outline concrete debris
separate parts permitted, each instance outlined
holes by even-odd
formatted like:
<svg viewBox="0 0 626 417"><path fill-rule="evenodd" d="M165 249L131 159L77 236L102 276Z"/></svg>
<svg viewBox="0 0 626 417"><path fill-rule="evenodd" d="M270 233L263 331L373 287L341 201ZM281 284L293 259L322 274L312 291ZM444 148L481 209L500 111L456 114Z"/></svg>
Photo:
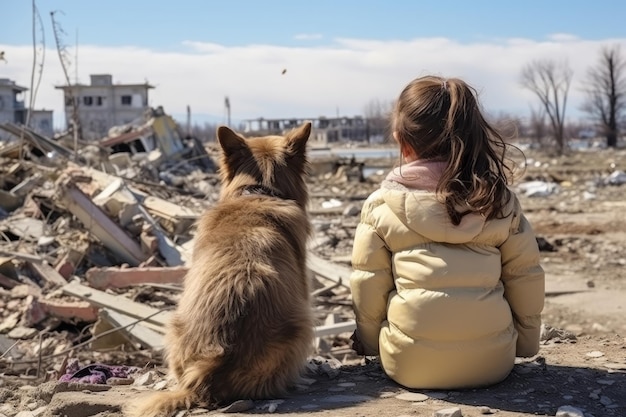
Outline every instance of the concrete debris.
<svg viewBox="0 0 626 417"><path fill-rule="evenodd" d="M442 409L435 412L433 416L434 417L463 417L463 415L461 409L457 407L452 407L450 408Z"/></svg>
<svg viewBox="0 0 626 417"><path fill-rule="evenodd" d="M220 184L217 172L218 148L181 134L172 118L160 108L149 111L143 123L111 129L108 136L96 143L76 143L62 135L50 139L22 126L2 124L1 129L25 141L22 151L11 143L0 145L0 335L6 339L0 360L0 373L19 374L32 371L31 364L41 362L49 370L36 369L37 375L53 379L70 374L63 357L85 346L93 354L115 351L138 358L145 354L161 358L165 326L182 290L181 284L189 266L198 218L219 198ZM324 324L316 328L317 354L345 354L350 351L349 337L354 328L349 287L350 266L343 261L339 264L316 254L333 242L335 232L346 238L359 213L362 202L374 182L364 181L361 162L334 157L311 161L311 213L333 200L333 206L319 217L319 233L311 239L311 255L308 260L316 315ZM342 361L327 358L318 364L320 374L337 377ZM328 183L334 191L349 188L339 198L328 195ZM351 224L336 223L336 215L350 219ZM333 221L326 214L338 210ZM120 379L115 385L128 383Z"/></svg>
<svg viewBox="0 0 626 417"><path fill-rule="evenodd" d="M107 389L133 382L132 387L165 389L168 383L161 374L164 329L172 309L176 306L191 256L198 217L219 198L216 147L178 133L172 118L157 108L140 125L118 127L97 143L82 143L75 153L73 145L39 135L26 128L4 123L0 128L26 140L23 151L11 144L0 146L0 375L54 381L60 378L106 378L108 368L128 363L145 369L128 377L111 376L105 379ZM375 362L353 356L348 339L355 327L349 283L352 240L364 199L377 187L387 170L379 165L375 173L364 178L362 161L333 158L311 160L310 213L314 232L310 241L307 262L312 284L311 294L316 320L316 355L308 362L309 375L334 384L331 392L351 392L355 395L328 395L330 403L370 401L373 397L358 396L361 382L380 381L382 391L389 382ZM584 175L553 172L558 162L538 164L519 187L523 198L535 204L537 216L543 216L538 229L554 231L549 239L537 236L543 257L550 259L578 255L585 259L583 288L594 291L605 286L598 272L605 252L615 268L624 269L619 245L602 248L589 240L606 230L585 229L583 225L561 221L558 212L579 213L595 205L610 213L624 210L623 200L606 201L606 192L616 193L623 182L623 171L593 171ZM596 402L609 411L621 399L611 390L622 382L609 376L624 375L625 363L610 360L605 345L579 353L582 361L597 362L611 372L593 376L605 391L595 392ZM65 415L88 391L97 392L93 385L72 381L58 389L46 412L50 415ZM542 348L559 342L564 349L575 343L584 343L574 333L546 324L542 328ZM513 377L542 376L548 366L542 357L516 366ZM390 396L421 404L448 399L435 393L405 393L401 390ZM367 372L348 380L343 377L348 362L354 371L355 361L366 361ZM92 413L111 411L111 406L93 402ZM483 402L485 415L504 404ZM458 416L461 410L442 409L437 415ZM610 321L594 327L597 331L614 328ZM74 369L71 360L79 355L83 368ZM279 403L266 403L267 412L276 411ZM299 406L301 410L319 408L317 403ZM0 414L14 415L23 410L6 411L0 407ZM464 394L449 393L450 402ZM570 226L575 237L565 237ZM598 357L594 349L600 349L606 356ZM559 412L575 413L563 406ZM387 168L397 161L386 160ZM38 405L27 413L38 412Z"/></svg>
<svg viewBox="0 0 626 417"><path fill-rule="evenodd" d="M517 190L523 194L529 197L546 197L559 192L561 187L557 184L543 181L531 181L522 183L517 186Z"/></svg>
<svg viewBox="0 0 626 417"><path fill-rule="evenodd" d="M612 172L611 174L604 178L604 183L608 185L613 185L617 186L621 185L626 184L626 172L617 170L617 171Z"/></svg>

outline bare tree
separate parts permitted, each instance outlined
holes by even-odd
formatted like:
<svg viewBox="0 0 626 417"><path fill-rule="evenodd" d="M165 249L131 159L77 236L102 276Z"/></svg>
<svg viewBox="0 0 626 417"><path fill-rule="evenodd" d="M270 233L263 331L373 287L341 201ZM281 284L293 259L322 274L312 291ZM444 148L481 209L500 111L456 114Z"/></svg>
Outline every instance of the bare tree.
<svg viewBox="0 0 626 417"><path fill-rule="evenodd" d="M621 53L620 45L616 46L603 48L598 63L589 69L584 84L584 90L587 96L587 101L582 105L582 110L588 113L597 124L606 138L607 147L616 147L620 124L626 113L626 60Z"/></svg>
<svg viewBox="0 0 626 417"><path fill-rule="evenodd" d="M77 152L77 146L78 138L82 138L82 127L79 119L78 106L78 99L75 94L69 75L68 69L70 61L69 54L66 46L63 42L63 37L65 33L59 22L55 18L55 14L58 11L51 11L50 13L52 25L57 51L62 69L63 71L71 100L72 115L71 116L71 125L74 136L74 151Z"/></svg>
<svg viewBox="0 0 626 417"><path fill-rule="evenodd" d="M541 105L537 108L531 107L531 110L529 122L529 126L531 142L536 144L541 147L545 147L546 129L547 131L546 120L546 115L545 111Z"/></svg>
<svg viewBox="0 0 626 417"><path fill-rule="evenodd" d="M573 73L569 66L565 61L560 63L552 60L538 60L529 64L522 70L521 81L522 86L530 90L539 98L544 109L549 119L552 132L559 152L563 153L567 146L567 141L564 128L565 114L567 99Z"/></svg>

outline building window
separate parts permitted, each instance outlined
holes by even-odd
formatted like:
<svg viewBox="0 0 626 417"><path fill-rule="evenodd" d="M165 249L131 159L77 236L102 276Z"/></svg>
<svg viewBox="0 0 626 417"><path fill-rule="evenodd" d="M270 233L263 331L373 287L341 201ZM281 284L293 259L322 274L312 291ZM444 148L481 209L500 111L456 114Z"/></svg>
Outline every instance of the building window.
<svg viewBox="0 0 626 417"><path fill-rule="evenodd" d="M91 96L84 96L83 99L83 104L86 106L92 106L93 104L93 97Z"/></svg>
<svg viewBox="0 0 626 417"><path fill-rule="evenodd" d="M72 97L70 96L66 96L65 99L65 105L68 106L72 106L74 101Z"/></svg>
<svg viewBox="0 0 626 417"><path fill-rule="evenodd" d="M126 105L130 106L132 103L132 96L130 95L124 95L122 96L121 97L121 103L122 105Z"/></svg>
<svg viewBox="0 0 626 417"><path fill-rule="evenodd" d="M103 106L104 101L104 97L100 96L96 97L96 105L99 106Z"/></svg>

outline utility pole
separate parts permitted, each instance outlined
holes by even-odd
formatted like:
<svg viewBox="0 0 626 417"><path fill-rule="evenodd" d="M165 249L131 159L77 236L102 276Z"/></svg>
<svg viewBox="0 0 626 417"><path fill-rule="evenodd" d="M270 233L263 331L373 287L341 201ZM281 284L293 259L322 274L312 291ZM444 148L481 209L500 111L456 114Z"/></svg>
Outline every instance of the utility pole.
<svg viewBox="0 0 626 417"><path fill-rule="evenodd" d="M192 136L191 127L191 109L189 105L188 104L186 108L187 110L187 134L190 138Z"/></svg>
<svg viewBox="0 0 626 417"><path fill-rule="evenodd" d="M230 128L231 122L231 110L230 101L228 96L226 96L225 99L225 107L227 114L227 126L229 126Z"/></svg>

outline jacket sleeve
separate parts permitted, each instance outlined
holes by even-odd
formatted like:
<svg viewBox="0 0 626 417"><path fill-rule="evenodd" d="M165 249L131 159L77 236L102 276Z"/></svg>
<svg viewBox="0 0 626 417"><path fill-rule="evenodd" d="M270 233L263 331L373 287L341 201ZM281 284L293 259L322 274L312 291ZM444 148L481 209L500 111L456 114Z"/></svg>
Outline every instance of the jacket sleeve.
<svg viewBox="0 0 626 417"><path fill-rule="evenodd" d="M516 353L517 357L530 357L538 353L541 321L541 314L544 305L545 289L545 275L540 263L540 255L535 235L528 221L522 213L518 202L515 211L516 215L513 220L510 235L500 248L502 259L502 279L504 286L504 295L510 306L513 314L514 324L518 334Z"/></svg>
<svg viewBox="0 0 626 417"><path fill-rule="evenodd" d="M354 240L352 259L353 271L350 281L357 327L357 335L364 347L366 355L378 355L379 349L379 335L382 323L387 319L387 305L389 293L395 288L391 270L391 255L383 239L377 232L373 224L372 205L366 201L361 214L361 221L357 227Z"/></svg>

